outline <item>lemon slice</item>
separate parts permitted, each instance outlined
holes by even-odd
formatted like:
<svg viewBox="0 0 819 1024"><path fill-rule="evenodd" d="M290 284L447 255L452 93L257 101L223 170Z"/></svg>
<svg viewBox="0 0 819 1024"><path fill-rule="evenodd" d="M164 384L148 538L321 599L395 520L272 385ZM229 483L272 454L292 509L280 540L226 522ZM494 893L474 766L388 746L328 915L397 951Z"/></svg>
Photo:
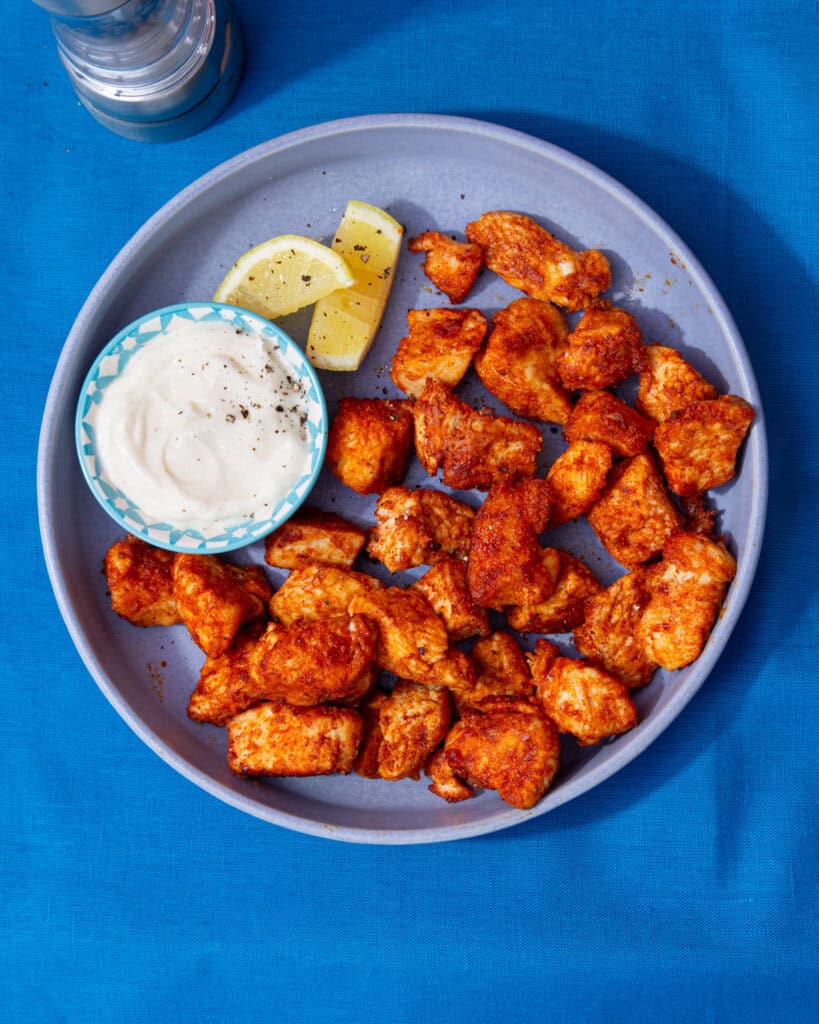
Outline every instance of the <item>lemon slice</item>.
<svg viewBox="0 0 819 1024"><path fill-rule="evenodd" d="M333 292L351 287L355 279L342 255L312 239L297 235L281 235L260 244L247 252L236 261L216 291L213 300L248 309L269 319L275 319L294 312L323 298Z"/></svg>
<svg viewBox="0 0 819 1024"><path fill-rule="evenodd" d="M394 218L380 208L358 201L350 200L332 242L332 249L344 258L355 278L352 287L334 292L318 302L314 311L305 352L313 365L319 368L340 371L354 371L361 365L378 330L391 288L404 229Z"/></svg>

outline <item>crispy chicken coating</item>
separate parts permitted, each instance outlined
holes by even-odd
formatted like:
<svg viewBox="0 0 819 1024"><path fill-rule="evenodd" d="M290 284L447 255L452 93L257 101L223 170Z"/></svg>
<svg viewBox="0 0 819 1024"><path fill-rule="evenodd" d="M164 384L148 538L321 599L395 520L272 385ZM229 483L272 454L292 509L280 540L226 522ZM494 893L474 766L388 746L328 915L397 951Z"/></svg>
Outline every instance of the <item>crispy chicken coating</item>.
<svg viewBox="0 0 819 1024"><path fill-rule="evenodd" d="M378 758L382 735L380 723L380 707L387 699L387 694L375 688L360 705L359 710L363 718L363 736L354 765L355 772L363 777L373 779L379 778L379 763Z"/></svg>
<svg viewBox="0 0 819 1024"><path fill-rule="evenodd" d="M252 565L239 567L228 564L211 555L178 554L173 564L173 582L174 596L180 616L195 643L210 657L217 657L229 648L239 627L245 622L265 614L267 602L270 597L270 587L262 568Z"/></svg>
<svg viewBox="0 0 819 1024"><path fill-rule="evenodd" d="M272 566L285 569L294 569L309 563L320 563L350 569L365 543L366 531L334 514L310 507L306 507L296 511L289 520L265 538L265 561Z"/></svg>
<svg viewBox="0 0 819 1024"><path fill-rule="evenodd" d="M516 697L501 696L487 698L476 708L463 708L463 718L451 728L444 746L444 756L454 774L471 786L496 790L504 801L517 808L526 809L535 805L547 789L558 769L560 748L557 729L536 701Z"/></svg>
<svg viewBox="0 0 819 1024"><path fill-rule="evenodd" d="M220 726L225 725L228 719L261 701L258 687L251 677L249 669L249 657L264 628L260 621L255 621L242 628L237 634L232 646L224 653L216 657L208 657L201 669L197 685L190 698L187 713L191 719Z"/></svg>
<svg viewBox="0 0 819 1024"><path fill-rule="evenodd" d="M611 474L606 490L587 514L587 518L601 542L611 555L626 568L636 567L660 552L669 536L683 525L682 516L667 491L654 461L647 452L617 464Z"/></svg>
<svg viewBox="0 0 819 1024"><path fill-rule="evenodd" d="M471 798L474 794L471 788L459 779L449 764L444 748L440 748L427 759L424 767L425 773L433 780L428 789L434 794L450 803L454 803Z"/></svg>
<svg viewBox="0 0 819 1024"><path fill-rule="evenodd" d="M551 488L552 504L548 526L555 527L585 514L598 498L604 489L612 461L612 449L601 441L578 440L571 443L563 454L557 457L546 476Z"/></svg>
<svg viewBox="0 0 819 1024"><path fill-rule="evenodd" d="M315 621L298 621L286 628L271 622L249 655L248 664L250 675L257 687L260 697L270 700L281 700L295 706L308 706L328 702L355 702L368 691L376 679L371 669L375 654L377 633L372 624L361 615L338 615Z"/></svg>
<svg viewBox="0 0 819 1024"><path fill-rule="evenodd" d="M470 653L476 672L475 684L467 689L455 688L452 692L459 713L466 707L475 707L488 697L499 696L529 697L533 695L534 686L528 666L522 650L513 636L506 631L498 631L476 641Z"/></svg>
<svg viewBox="0 0 819 1024"><path fill-rule="evenodd" d="M664 548L662 561L648 569L648 586L650 598L640 624L640 634L648 656L665 669L672 670L688 665L700 655L722 605L727 585L735 577L736 561L722 543L691 533L680 532L673 535Z"/></svg>
<svg viewBox="0 0 819 1024"><path fill-rule="evenodd" d="M385 491L378 500L375 510L377 525L371 529L367 549L368 555L383 562L392 573L423 564L433 564L450 556L463 559L468 556L475 513L472 508L442 492L429 489L411 490L405 487L393 487Z"/></svg>
<svg viewBox="0 0 819 1024"><path fill-rule="evenodd" d="M467 372L473 356L481 346L488 327L487 320L480 311L473 309L432 308L420 310L410 310L407 315L409 334L400 341L392 362L391 378L399 389L414 397L420 396L427 379L434 379L453 389Z"/></svg>
<svg viewBox="0 0 819 1024"><path fill-rule="evenodd" d="M586 602L604 589L589 568L579 559L560 549L543 548L543 558L548 561L548 568L551 575L556 575L556 584L554 593L543 601L532 604L506 608L506 616L510 626L520 632L559 634L568 632L584 622ZM554 559L558 564L555 570Z"/></svg>
<svg viewBox="0 0 819 1024"><path fill-rule="evenodd" d="M648 366L641 374L635 406L641 413L659 423L667 419L674 413L682 410L694 402L716 398L716 389L701 376L674 348L654 344L647 347L646 352Z"/></svg>
<svg viewBox="0 0 819 1024"><path fill-rule="evenodd" d="M710 400L696 402L677 412L657 427L654 440L669 486L674 493L685 496L692 495L724 484L735 475L737 454L754 417L753 407L741 397L729 395Z"/></svg>
<svg viewBox="0 0 819 1024"><path fill-rule="evenodd" d="M586 307L611 284L611 274L607 258L597 250L576 252L557 239L528 216L510 211L490 211L466 226L466 239L483 247L485 264L508 284L521 290L533 298L550 301L570 311L575 311Z"/></svg>
<svg viewBox="0 0 819 1024"><path fill-rule="evenodd" d="M457 489L489 489L492 484L515 475L533 476L536 468L536 457L542 446L541 432L533 425L522 423L484 411L477 412L451 394L438 381L428 381L414 408L416 451L423 468L433 477L441 467L444 485Z"/></svg>
<svg viewBox="0 0 819 1024"><path fill-rule="evenodd" d="M640 330L635 318L622 309L588 309L567 340L567 347L560 357L559 370L563 385L570 390L593 390L611 387L646 368L648 363Z"/></svg>
<svg viewBox="0 0 819 1024"><path fill-rule="evenodd" d="M242 775L297 776L325 775L335 773L348 774L352 769L363 731L362 717L353 709L323 706L293 707L273 701L248 710L231 719L227 725L228 747L228 765L233 772Z"/></svg>
<svg viewBox="0 0 819 1024"><path fill-rule="evenodd" d="M574 643L579 652L620 680L630 689L647 685L657 665L649 657L640 636L640 623L650 598L647 579L648 569L640 568L624 575L603 591L587 601L584 624L574 629Z"/></svg>
<svg viewBox="0 0 819 1024"><path fill-rule="evenodd" d="M581 746L593 745L608 737L626 732L638 724L638 715L627 688L609 672L583 661L557 656L557 649L547 641L538 640L535 655L529 657L538 696L547 714L561 732L573 735Z"/></svg>
<svg viewBox="0 0 819 1024"><path fill-rule="evenodd" d="M490 631L487 611L474 603L470 592L467 577L467 563L460 559L448 557L434 565L411 586L421 592L444 622L450 641L454 643L475 636L486 636Z"/></svg>
<svg viewBox="0 0 819 1024"><path fill-rule="evenodd" d="M562 424L566 422L571 410L571 398L561 383L558 368L559 357L565 348L568 327L562 314L552 304L535 299L522 297L494 315L492 331L483 350L474 358L475 371L487 389L504 403L517 415L532 419Z"/></svg>
<svg viewBox="0 0 819 1024"><path fill-rule="evenodd" d="M394 781L408 777L417 778L426 759L444 739L451 721L451 707L449 695L444 687L426 686L416 682L399 679L388 698L379 705L379 727L381 738L378 750L378 771L381 778Z"/></svg>
<svg viewBox="0 0 819 1024"><path fill-rule="evenodd" d="M480 245L470 242L459 242L437 231L428 231L408 241L409 252L427 252L423 265L424 272L431 282L455 304L463 302L473 285L483 264L483 251Z"/></svg>
<svg viewBox="0 0 819 1024"><path fill-rule="evenodd" d="M447 655L449 645L446 630L443 622L420 591L390 587L358 595L350 602L350 613L364 615L377 626L376 663L401 678L423 682L429 680L433 666Z"/></svg>
<svg viewBox="0 0 819 1024"><path fill-rule="evenodd" d="M410 404L407 400L391 400L342 398L329 432L326 463L337 478L361 495L380 493L403 477L412 441L413 422Z"/></svg>
<svg viewBox="0 0 819 1024"><path fill-rule="evenodd" d="M473 599L482 607L501 609L507 605L529 604L544 600L554 591L555 581L542 557L538 537L547 525L550 508L550 487L544 479L514 480L494 485L475 519L468 568L468 580Z"/></svg>
<svg viewBox="0 0 819 1024"><path fill-rule="evenodd" d="M332 566L315 564L304 566L293 570L270 601L270 613L286 627L299 620L316 620L347 613L352 598L358 594L382 587L381 582L365 574Z"/></svg>
<svg viewBox="0 0 819 1024"><path fill-rule="evenodd" d="M174 553L154 547L128 533L124 539L113 544L105 555L104 568L113 611L136 626L171 626L181 621L174 597L172 569L175 557Z"/></svg>
<svg viewBox="0 0 819 1024"><path fill-rule="evenodd" d="M619 456L630 457L643 452L654 435L655 424L641 415L614 395L606 391L592 391L582 395L573 410L564 428L564 438L571 443L579 440L598 441L607 444Z"/></svg>
<svg viewBox="0 0 819 1024"><path fill-rule="evenodd" d="M453 693L469 692L475 687L477 680L475 667L470 657L456 647L450 647L444 656L431 667L426 677L422 681L427 685L447 687Z"/></svg>

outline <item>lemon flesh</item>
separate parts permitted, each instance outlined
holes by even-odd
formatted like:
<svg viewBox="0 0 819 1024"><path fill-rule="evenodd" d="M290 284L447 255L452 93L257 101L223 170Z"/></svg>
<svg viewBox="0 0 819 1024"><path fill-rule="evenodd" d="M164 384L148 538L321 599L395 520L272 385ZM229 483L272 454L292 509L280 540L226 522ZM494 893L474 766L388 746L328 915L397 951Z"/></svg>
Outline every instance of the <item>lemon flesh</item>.
<svg viewBox="0 0 819 1024"><path fill-rule="evenodd" d="M359 368L371 346L379 327L391 288L404 229L396 220L383 210L362 202L350 200L332 242L332 249L343 258L354 275L352 287L337 291L320 300L315 307L306 346L306 354L316 368L340 371L353 371Z"/></svg>
<svg viewBox="0 0 819 1024"><path fill-rule="evenodd" d="M235 262L215 293L214 300L247 309L269 319L282 317L320 300L331 293L351 287L355 280L343 256L338 252L312 239L297 235L281 235L252 248Z"/></svg>

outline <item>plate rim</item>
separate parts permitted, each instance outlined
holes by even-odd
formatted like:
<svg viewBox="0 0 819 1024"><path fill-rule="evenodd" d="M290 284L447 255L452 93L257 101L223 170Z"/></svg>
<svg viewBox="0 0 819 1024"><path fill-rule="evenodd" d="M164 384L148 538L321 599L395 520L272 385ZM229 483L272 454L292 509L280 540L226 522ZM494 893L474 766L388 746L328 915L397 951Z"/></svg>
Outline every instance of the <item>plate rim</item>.
<svg viewBox="0 0 819 1024"><path fill-rule="evenodd" d="M39 434L36 487L40 535L49 579L63 620L76 649L97 686L127 725L152 751L184 777L223 802L257 818L301 833L353 843L381 845L402 845L441 842L489 834L545 814L601 784L642 753L675 720L710 675L731 636L748 597L760 557L767 510L768 462L764 412L749 355L725 302L699 260L674 230L631 190L589 162L556 145L523 132L487 121L450 115L401 113L364 115L318 123L267 140L219 163L168 200L132 235L107 266L82 305L63 344L49 388ZM77 355L77 347L112 279L152 234L178 211L219 182L262 160L316 139L354 132L387 129L416 129L464 132L529 150L584 177L626 205L658 234L669 240L674 253L682 257L690 278L709 296L714 316L736 356L744 394L757 413L752 437L744 452L744 464L754 480L749 518L749 533L720 623L719 635L711 637L697 664L697 671L673 694L656 719L650 721L604 764L548 794L531 810L503 809L489 818L469 823L398 830L333 825L311 820L260 804L231 790L178 755L145 725L107 678L78 625L59 566L50 499L54 448L54 426L65 384Z"/></svg>

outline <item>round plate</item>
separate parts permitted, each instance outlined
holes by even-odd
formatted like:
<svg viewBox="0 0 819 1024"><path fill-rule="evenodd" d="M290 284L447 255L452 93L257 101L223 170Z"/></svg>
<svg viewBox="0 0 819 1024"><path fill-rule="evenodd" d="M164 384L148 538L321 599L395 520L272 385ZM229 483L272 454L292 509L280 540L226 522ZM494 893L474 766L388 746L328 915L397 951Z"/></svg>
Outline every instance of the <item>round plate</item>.
<svg viewBox="0 0 819 1024"><path fill-rule="evenodd" d="M437 116L387 115L333 122L274 139L218 167L171 200L124 247L89 296L68 337L51 385L41 433L38 470L40 523L47 564L60 609L81 656L105 695L140 738L177 770L219 798L247 812L292 829L347 841L401 843L448 840L497 830L548 811L596 785L634 758L668 726L706 679L734 627L748 593L759 554L767 491L766 443L758 391L744 346L721 298L694 256L662 220L618 183L575 156L529 136L481 122ZM150 310L182 301L209 300L231 262L246 249L279 233L302 233L329 240L351 197L383 207L405 225L408 238L430 228L461 235L466 224L490 208L525 211L574 247L604 249L612 264L613 284L608 296L636 316L647 340L675 346L719 389L748 398L758 412L733 481L713 494L721 514L718 526L738 559L738 570L722 614L700 659L674 674L658 670L649 686L634 694L642 722L633 731L594 749L564 743L561 769L550 791L532 811L512 810L489 791L452 807L429 793L425 781L381 782L353 776L254 781L236 777L226 767L224 730L188 721L185 709L203 658L182 628L137 630L112 614L99 571L104 552L120 533L86 488L72 447L74 410L83 378L102 345L126 324ZM358 374L320 374L331 417L341 396L397 396L389 377L389 360L405 330L407 308L446 304L422 274L419 258L403 252L384 324L369 357ZM602 549L584 520L550 532L548 542L584 558L606 585L622 573ZM373 499L360 498L337 483L325 468L310 500L365 525L372 522ZM519 295L485 271L467 300L490 315ZM544 467L564 448L557 428L544 427ZM487 397L472 371L458 392L468 401L483 403ZM235 561L261 561L261 543L236 553ZM414 460L407 483L430 483ZM305 331L297 318L281 325L294 337ZM458 494L476 507L482 494ZM405 584L421 571L400 574Z"/></svg>

